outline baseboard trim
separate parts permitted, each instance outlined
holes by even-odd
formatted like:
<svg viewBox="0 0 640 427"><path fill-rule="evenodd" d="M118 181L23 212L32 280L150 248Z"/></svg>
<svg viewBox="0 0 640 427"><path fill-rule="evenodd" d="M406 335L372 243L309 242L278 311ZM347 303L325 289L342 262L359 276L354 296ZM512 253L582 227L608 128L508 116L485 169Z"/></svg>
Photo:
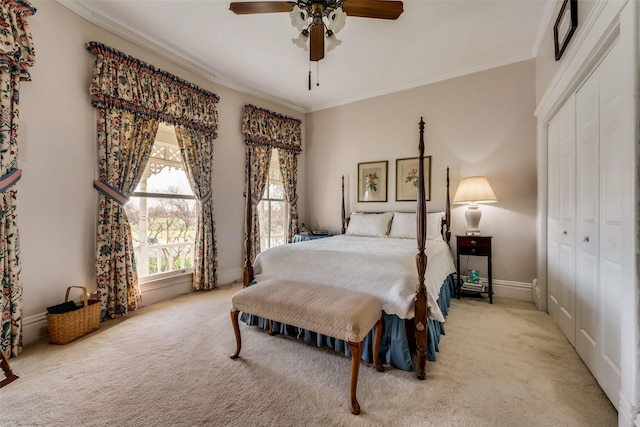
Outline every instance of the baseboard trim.
<svg viewBox="0 0 640 427"><path fill-rule="evenodd" d="M194 291L192 284L192 274L181 275L140 284L142 301L140 306L147 306L155 303L174 298L180 295ZM22 322L23 340L23 346L31 344L41 339L46 338L48 334L46 311L29 316L24 317ZM218 283L221 285L227 285L241 280L243 271L241 268L222 271L218 271Z"/></svg>
<svg viewBox="0 0 640 427"><path fill-rule="evenodd" d="M193 291L192 284L192 275L184 275L141 284L142 300L141 306L145 306L176 297ZM531 283L519 282L493 279L494 296L532 302L533 298L533 289ZM47 328L46 311L23 318L23 345L31 344L47 336ZM242 268L218 272L218 284L225 285L240 281L242 276ZM629 414L631 421L636 414Z"/></svg>
<svg viewBox="0 0 640 427"><path fill-rule="evenodd" d="M534 302L533 295L533 290L532 283L519 282L494 279L492 284L494 293L494 296L519 300L530 302Z"/></svg>
<svg viewBox="0 0 640 427"><path fill-rule="evenodd" d="M226 285L242 281L243 273L243 268L237 268L235 269L231 269L218 272L218 283L221 285Z"/></svg>
<svg viewBox="0 0 640 427"><path fill-rule="evenodd" d="M619 394L619 400L617 408L618 412L618 426L626 426L630 427L635 426L637 427L640 426L640 419L639 408L634 406L631 402L628 401L622 391Z"/></svg>
<svg viewBox="0 0 640 427"><path fill-rule="evenodd" d="M22 322L23 340L23 346L33 343L47 336L48 334L46 312L42 312L37 314L25 317Z"/></svg>

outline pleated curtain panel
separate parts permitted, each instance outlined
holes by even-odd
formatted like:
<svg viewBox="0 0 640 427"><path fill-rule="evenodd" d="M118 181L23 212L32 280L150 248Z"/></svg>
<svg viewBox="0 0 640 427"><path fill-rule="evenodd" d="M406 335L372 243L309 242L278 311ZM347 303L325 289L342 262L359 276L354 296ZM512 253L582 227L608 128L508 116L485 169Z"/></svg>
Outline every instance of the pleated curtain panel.
<svg viewBox="0 0 640 427"><path fill-rule="evenodd" d="M250 256L251 263L261 251L259 233L260 227L257 207L263 195L268 175L272 149L277 147L279 155L279 163L284 183L285 194L289 207L289 223L287 241L291 243L294 235L298 232L297 185L297 156L301 151L301 120L279 114L250 104L245 104L242 130L245 141L245 166L251 163L251 202L252 226L251 235L253 239L252 252ZM244 233L245 241L248 229Z"/></svg>
<svg viewBox="0 0 640 427"><path fill-rule="evenodd" d="M139 182L150 155L159 123L164 122L174 125L187 175L200 205L194 259L194 289L211 289L217 287L217 252L215 232L214 209L211 196L213 149L213 141L217 136L218 118L216 106L219 101L218 96L144 62L97 42L88 42L87 49L96 55L90 88L92 104L97 110L98 178L93 185L99 192L96 245L96 276L98 296L102 301L101 320L112 318L136 309L140 302L140 293L129 224L124 207Z"/></svg>
<svg viewBox="0 0 640 427"><path fill-rule="evenodd" d="M21 176L21 171L18 167L18 142L19 95L20 81L30 81L28 70L35 62L35 54L32 36L28 27L27 18L35 13L35 9L26 0L3 0L0 6L0 181L1 200L0 213L0 270L2 291L0 295L1 324L0 349L6 353L8 349L11 356L16 356L22 351L22 299L23 289L20 276L21 271L19 234L17 216L17 191L16 184Z"/></svg>

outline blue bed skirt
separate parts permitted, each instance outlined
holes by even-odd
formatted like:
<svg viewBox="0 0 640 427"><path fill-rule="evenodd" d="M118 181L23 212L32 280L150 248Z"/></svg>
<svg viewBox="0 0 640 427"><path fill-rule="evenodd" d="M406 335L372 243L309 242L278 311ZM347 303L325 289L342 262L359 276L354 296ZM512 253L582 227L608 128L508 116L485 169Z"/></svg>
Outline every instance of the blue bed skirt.
<svg viewBox="0 0 640 427"><path fill-rule="evenodd" d="M405 320L395 315L389 315L383 312L384 328L380 346L379 357L380 362L407 371L412 371L413 367L411 359L410 348L406 333ZM274 322L274 333L289 335L321 347L327 347L348 357L351 356L348 344L344 341L278 322ZM445 334L444 323L429 318L429 331L428 338L427 359L432 362L436 360L436 354L439 350L440 336ZM445 317L448 313L451 298L455 295L455 289L453 275L450 275L443 283L438 301L439 308ZM363 340L362 360L372 363L374 332L373 329ZM248 314L242 313L241 318L246 324L268 330L270 324L266 319Z"/></svg>

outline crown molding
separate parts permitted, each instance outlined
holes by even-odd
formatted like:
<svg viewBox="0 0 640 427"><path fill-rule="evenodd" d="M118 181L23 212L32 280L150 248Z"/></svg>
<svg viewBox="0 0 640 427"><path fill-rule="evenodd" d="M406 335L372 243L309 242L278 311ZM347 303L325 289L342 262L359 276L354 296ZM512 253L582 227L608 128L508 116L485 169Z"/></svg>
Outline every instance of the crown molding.
<svg viewBox="0 0 640 427"><path fill-rule="evenodd" d="M537 57L541 47L550 24L554 18L554 14L556 6L556 2L548 2L545 9L532 50L533 57Z"/></svg>

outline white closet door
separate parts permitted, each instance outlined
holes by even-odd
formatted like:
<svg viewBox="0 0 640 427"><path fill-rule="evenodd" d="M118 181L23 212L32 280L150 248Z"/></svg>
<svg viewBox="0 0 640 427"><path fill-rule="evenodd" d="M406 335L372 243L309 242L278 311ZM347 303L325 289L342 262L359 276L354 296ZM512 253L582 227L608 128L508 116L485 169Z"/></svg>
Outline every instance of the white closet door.
<svg viewBox="0 0 640 427"><path fill-rule="evenodd" d="M576 310L576 350L595 376L599 358L598 344L600 340L599 307L600 303L599 290L599 227L600 193L600 74L597 69L576 93L576 170L577 174L576 183L577 202L576 221L576 293L577 297Z"/></svg>
<svg viewBox="0 0 640 427"><path fill-rule="evenodd" d="M631 165L631 160L624 155L621 102L621 67L620 49L616 43L576 95L576 155L577 159L576 266L576 350L589 368L611 401L617 405L620 388L620 347L621 320L619 305L622 297L623 239L634 238L626 235L623 220L623 199L632 193L632 182L625 182L623 171Z"/></svg>
<svg viewBox="0 0 640 427"><path fill-rule="evenodd" d="M621 319L620 302L623 298L622 289L623 278L622 273L625 257L622 251L624 239L634 239L633 234L628 231L634 229L623 222L623 213L624 199L631 196L633 189L633 183L623 178L629 174L623 172L632 167L632 159L626 155L623 126L622 98L622 68L621 48L618 43L613 47L599 67L600 77L600 245L599 279L600 315L600 361L598 381L609 398L616 406L619 398L621 366Z"/></svg>
<svg viewBox="0 0 640 427"><path fill-rule="evenodd" d="M548 271L547 277L548 291L548 310L572 345L575 345L575 318L574 314L575 300L575 142L575 98L571 96L548 125L548 168L549 173L548 186L548 257L547 261Z"/></svg>

